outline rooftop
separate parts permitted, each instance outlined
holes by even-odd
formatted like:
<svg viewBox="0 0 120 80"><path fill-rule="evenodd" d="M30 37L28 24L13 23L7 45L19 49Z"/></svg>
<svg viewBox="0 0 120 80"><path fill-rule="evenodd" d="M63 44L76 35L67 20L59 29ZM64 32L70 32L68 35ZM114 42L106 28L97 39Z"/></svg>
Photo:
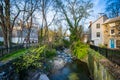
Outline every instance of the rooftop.
<svg viewBox="0 0 120 80"><path fill-rule="evenodd" d="M103 23L105 24L114 22L119 21L120 21L120 16L117 17L108 19Z"/></svg>

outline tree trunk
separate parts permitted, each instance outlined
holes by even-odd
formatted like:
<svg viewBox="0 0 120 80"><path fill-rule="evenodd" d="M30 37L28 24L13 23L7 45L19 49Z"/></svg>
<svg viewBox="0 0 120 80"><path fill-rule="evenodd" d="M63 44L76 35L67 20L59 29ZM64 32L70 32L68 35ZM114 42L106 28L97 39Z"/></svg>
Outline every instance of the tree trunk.
<svg viewBox="0 0 120 80"><path fill-rule="evenodd" d="M7 34L5 34L3 33L4 45L6 48L7 46ZM3 31L2 30L2 32L3 32Z"/></svg>
<svg viewBox="0 0 120 80"><path fill-rule="evenodd" d="M8 33L7 37L7 41L8 45L7 43L9 49L11 47L11 43L12 39L11 41L12 35L12 30L9 30Z"/></svg>
<svg viewBox="0 0 120 80"><path fill-rule="evenodd" d="M5 0L5 6L6 4L5 11L6 17L6 21L7 33L7 47L10 48L11 46L11 41L12 33L12 29L10 23L11 25L10 20L10 0Z"/></svg>

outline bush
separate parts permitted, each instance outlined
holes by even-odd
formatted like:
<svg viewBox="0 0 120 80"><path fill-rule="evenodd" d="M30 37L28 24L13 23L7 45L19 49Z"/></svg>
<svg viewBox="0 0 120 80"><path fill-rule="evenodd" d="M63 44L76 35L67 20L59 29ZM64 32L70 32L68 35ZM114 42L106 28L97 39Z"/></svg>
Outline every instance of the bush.
<svg viewBox="0 0 120 80"><path fill-rule="evenodd" d="M79 41L75 42L74 42L71 47L72 52L74 56L75 56L79 59L82 59L86 57L88 52L88 45L83 43Z"/></svg>
<svg viewBox="0 0 120 80"><path fill-rule="evenodd" d="M60 40L58 40L53 43L54 48L61 47L59 46L64 46L64 44L61 38Z"/></svg>
<svg viewBox="0 0 120 80"><path fill-rule="evenodd" d="M108 47L102 44L97 45L102 48L106 48Z"/></svg>
<svg viewBox="0 0 120 80"><path fill-rule="evenodd" d="M48 58L53 58L56 54L56 50L54 49L48 49L50 48L46 49L45 53L45 57Z"/></svg>
<svg viewBox="0 0 120 80"><path fill-rule="evenodd" d="M41 64L39 60L41 60L41 55L43 52L45 48L45 46L41 46L43 47L36 48L29 51L26 51L28 52L24 55L18 58L14 64L16 67L17 72L24 71L22 70L26 70L31 67L37 68L42 66L41 65Z"/></svg>
<svg viewBox="0 0 120 80"><path fill-rule="evenodd" d="M70 45L70 41L65 39L63 39L64 46L68 48Z"/></svg>

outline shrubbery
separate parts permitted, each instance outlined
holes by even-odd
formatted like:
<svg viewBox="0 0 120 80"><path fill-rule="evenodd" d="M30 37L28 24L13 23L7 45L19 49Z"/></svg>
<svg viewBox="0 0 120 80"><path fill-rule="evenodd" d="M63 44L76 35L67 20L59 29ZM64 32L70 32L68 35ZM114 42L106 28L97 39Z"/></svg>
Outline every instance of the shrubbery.
<svg viewBox="0 0 120 80"><path fill-rule="evenodd" d="M69 40L63 39L64 46L68 48L69 48L70 44L71 44Z"/></svg>
<svg viewBox="0 0 120 80"><path fill-rule="evenodd" d="M54 42L53 43L54 48L61 47L59 46L64 46L63 40L62 39L58 39L60 40L57 40Z"/></svg>
<svg viewBox="0 0 120 80"><path fill-rule="evenodd" d="M55 56L56 54L56 50L54 49L48 49L50 48L46 49L45 54L46 59L47 58L51 58Z"/></svg>
<svg viewBox="0 0 120 80"><path fill-rule="evenodd" d="M27 53L17 59L16 60L14 64L17 72L19 73L21 79L23 79L27 73L27 71L36 69L40 69L43 70L44 66L44 62L46 59L47 58L48 59L54 57L56 54L56 50L54 49L52 49L47 46L43 46L36 48L32 49L28 49L30 50L26 52Z"/></svg>
<svg viewBox="0 0 120 80"><path fill-rule="evenodd" d="M78 42L74 42L71 46L71 49L74 56L75 56L79 59L81 59L86 57L88 52L88 45L83 43L79 41L76 41Z"/></svg>
<svg viewBox="0 0 120 80"><path fill-rule="evenodd" d="M37 48L27 51L28 52L24 55L18 58L14 64L15 64L16 68L16 69L18 72L24 70L28 69L28 68L32 67L36 68L41 67L41 64L39 60L43 59L41 58L41 54L42 54L45 48L45 46L43 46L38 48Z"/></svg>
<svg viewBox="0 0 120 80"><path fill-rule="evenodd" d="M106 46L102 44L97 45L102 48L106 48Z"/></svg>

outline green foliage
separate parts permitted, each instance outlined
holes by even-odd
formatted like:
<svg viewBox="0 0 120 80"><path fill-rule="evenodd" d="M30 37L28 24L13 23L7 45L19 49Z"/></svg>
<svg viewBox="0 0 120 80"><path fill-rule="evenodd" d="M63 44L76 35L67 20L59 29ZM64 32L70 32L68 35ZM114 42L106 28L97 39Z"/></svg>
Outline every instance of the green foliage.
<svg viewBox="0 0 120 80"><path fill-rule="evenodd" d="M105 57L101 55L97 52L92 49L88 49L88 54L94 57L95 57L96 60L98 60L102 58L103 58Z"/></svg>
<svg viewBox="0 0 120 80"><path fill-rule="evenodd" d="M56 50L54 49L48 49L50 48L46 49L45 54L46 59L47 58L51 58L55 56L56 54Z"/></svg>
<svg viewBox="0 0 120 80"><path fill-rule="evenodd" d="M79 59L82 59L86 57L88 52L88 45L83 43L79 41L75 42L74 42L71 47L72 52L74 56L75 56Z"/></svg>
<svg viewBox="0 0 120 80"><path fill-rule="evenodd" d="M70 42L69 40L63 39L63 42L65 47L69 47L71 43Z"/></svg>
<svg viewBox="0 0 120 80"><path fill-rule="evenodd" d="M15 59L16 58L24 54L26 54L24 53L28 50L26 49L22 49L18 50L9 54L6 55L0 58L0 61L4 62Z"/></svg>
<svg viewBox="0 0 120 80"><path fill-rule="evenodd" d="M97 45L102 48L106 48L106 46L102 44Z"/></svg>
<svg viewBox="0 0 120 80"><path fill-rule="evenodd" d="M41 67L40 59L41 60L42 59L41 56L45 48L45 46L41 46L43 47L39 47L34 49L29 50L26 54L18 58L14 64L15 64L17 72L18 71L19 72L27 69L31 67L37 68Z"/></svg>
<svg viewBox="0 0 120 80"><path fill-rule="evenodd" d="M63 40L61 39L57 40L53 43L54 48L61 46L64 46Z"/></svg>
<svg viewBox="0 0 120 80"><path fill-rule="evenodd" d="M70 35L70 40L73 44L74 41L80 40L78 39L82 38L83 28L82 24L81 26L81 21L85 20L89 15L90 17L90 12L92 11L91 8L93 7L93 3L89 0L68 0L70 1L66 0L55 0L56 5L56 9L57 7L59 11L60 9L60 11L64 16L65 20L67 23L69 27Z"/></svg>
<svg viewBox="0 0 120 80"><path fill-rule="evenodd" d="M73 42L79 40L81 40L83 35L83 26L81 25L79 26L74 27L76 28L71 28L70 31L71 32L70 37L70 41Z"/></svg>

